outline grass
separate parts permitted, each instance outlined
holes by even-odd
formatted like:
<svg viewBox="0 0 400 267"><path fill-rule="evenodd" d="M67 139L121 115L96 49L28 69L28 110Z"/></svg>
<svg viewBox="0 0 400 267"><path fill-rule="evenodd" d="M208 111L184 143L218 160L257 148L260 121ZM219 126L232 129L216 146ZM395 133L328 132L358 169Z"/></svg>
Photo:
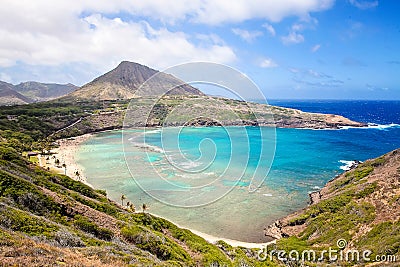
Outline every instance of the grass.
<svg viewBox="0 0 400 267"><path fill-rule="evenodd" d="M110 229L100 227L95 223L89 220L81 215L76 215L74 219L74 225L76 225L79 229L83 231L94 235L100 239L104 240L109 241L114 237L114 235L113 231L109 230Z"/></svg>
<svg viewBox="0 0 400 267"><path fill-rule="evenodd" d="M140 248L148 251L155 255L162 260L171 261L184 262L184 263L192 266L193 262L189 254L175 243L171 242L170 239L155 232L139 226L126 226L121 229L121 235L129 242L135 245Z"/></svg>
<svg viewBox="0 0 400 267"><path fill-rule="evenodd" d="M29 156L29 161L35 164L39 164L39 158L36 156L31 156L30 158Z"/></svg>
<svg viewBox="0 0 400 267"><path fill-rule="evenodd" d="M353 186L358 182L369 175L374 169L373 165L363 163L361 166L346 173L344 179L337 180L334 184L333 190L336 190L344 187L347 185Z"/></svg>
<svg viewBox="0 0 400 267"><path fill-rule="evenodd" d="M38 217L32 216L28 213L14 208L1 205L0 208L0 220L2 226L12 230L21 232L31 236L44 236L48 238L54 237L55 232L59 231L59 227L52 223L42 218Z"/></svg>
<svg viewBox="0 0 400 267"><path fill-rule="evenodd" d="M358 239L357 244L360 248L364 249L368 249L374 252L372 256L379 255L400 255L400 221L391 222L389 221L387 222L383 222L376 225L365 235Z"/></svg>
<svg viewBox="0 0 400 267"><path fill-rule="evenodd" d="M363 184L363 188L355 194L356 198L365 198L365 197L370 195L378 189L378 183L376 182L372 182L374 183L368 183L364 185Z"/></svg>
<svg viewBox="0 0 400 267"><path fill-rule="evenodd" d="M188 230L179 228L163 218L153 217L147 214L140 213L138 214L131 215L129 219L134 221L138 224L146 227L150 227L151 229L159 232L166 229L170 232L171 237L185 243L190 249L194 252L200 253L203 257L202 264L205 266L209 266L217 262L221 264L225 264L229 266L231 263L224 253L219 249L215 246L209 243L202 238L192 233Z"/></svg>

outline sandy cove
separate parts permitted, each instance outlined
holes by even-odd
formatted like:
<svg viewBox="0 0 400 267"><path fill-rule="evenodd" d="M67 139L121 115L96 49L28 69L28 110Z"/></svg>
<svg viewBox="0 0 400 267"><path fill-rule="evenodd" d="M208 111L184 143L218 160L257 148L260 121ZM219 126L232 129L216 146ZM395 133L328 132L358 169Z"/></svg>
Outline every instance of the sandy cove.
<svg viewBox="0 0 400 267"><path fill-rule="evenodd" d="M173 222L175 225L182 229L186 229L190 231L196 235L201 237L207 241L208 242L214 244L218 241L223 241L228 244L234 247L243 247L252 249L256 248L263 249L273 244L276 244L276 239L273 240L268 242L262 243L257 243L245 242L226 238L218 237L211 235L179 225L174 222ZM156 214L150 213L153 216L164 219L170 221L172 221L170 219L160 216Z"/></svg>
<svg viewBox="0 0 400 267"><path fill-rule="evenodd" d="M81 143L89 139L93 134L87 134L76 137L70 138L57 140L59 147L51 150L51 155L49 156L45 155L41 156L40 154L38 155L40 167L49 168L50 170L60 174L65 174L75 180L80 181L92 187L94 187L88 183L81 166L76 163L75 155ZM57 159L59 160L59 164L56 164ZM64 163L66 167L64 169L63 165Z"/></svg>
<svg viewBox="0 0 400 267"><path fill-rule="evenodd" d="M40 165L45 168L50 168L50 170L61 174L65 174L75 180L80 181L92 187L94 187L88 183L83 170L82 167L77 164L75 158L76 153L82 143L92 137L94 134L87 134L76 137L58 140L59 147L52 150L53 155L49 156L49 160L47 160L47 156L42 156L38 155ZM255 243L245 242L214 236L192 229L186 227L182 227L173 222L176 225L181 228L186 229L199 236L211 243L215 243L220 240L221 240L234 247L258 248L262 249L271 244L275 243L275 240L270 242L262 243ZM162 218L170 221L170 219L161 217L155 214L151 215ZM62 168L62 164L66 164L66 169ZM55 162L58 159L60 162L58 166ZM75 175L78 170L79 176Z"/></svg>

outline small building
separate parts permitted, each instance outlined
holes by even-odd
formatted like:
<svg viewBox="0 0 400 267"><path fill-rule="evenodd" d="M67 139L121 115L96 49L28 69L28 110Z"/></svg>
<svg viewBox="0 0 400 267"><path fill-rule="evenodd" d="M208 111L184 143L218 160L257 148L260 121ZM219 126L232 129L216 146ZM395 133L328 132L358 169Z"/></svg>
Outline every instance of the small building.
<svg viewBox="0 0 400 267"><path fill-rule="evenodd" d="M39 155L38 154L37 152L33 152L31 151L27 153L27 157L29 158L35 156Z"/></svg>
<svg viewBox="0 0 400 267"><path fill-rule="evenodd" d="M10 121L18 121L18 116L16 115L7 115L7 119Z"/></svg>

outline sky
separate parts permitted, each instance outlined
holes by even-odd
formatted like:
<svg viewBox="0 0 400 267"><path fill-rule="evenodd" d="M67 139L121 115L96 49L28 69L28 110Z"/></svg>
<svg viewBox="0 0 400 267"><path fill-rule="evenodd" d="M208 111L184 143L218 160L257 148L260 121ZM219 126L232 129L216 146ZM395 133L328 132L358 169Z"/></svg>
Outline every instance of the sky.
<svg viewBox="0 0 400 267"><path fill-rule="evenodd" d="M242 72L256 83L267 99L400 99L400 19L399 15L400 1L394 0L205 0L82 0L78 1L64 0L3 0L0 12L0 80L15 84L26 81L72 83L80 86L117 66L120 61L127 60L137 62L159 70L178 64L196 61L214 62L228 65Z"/></svg>

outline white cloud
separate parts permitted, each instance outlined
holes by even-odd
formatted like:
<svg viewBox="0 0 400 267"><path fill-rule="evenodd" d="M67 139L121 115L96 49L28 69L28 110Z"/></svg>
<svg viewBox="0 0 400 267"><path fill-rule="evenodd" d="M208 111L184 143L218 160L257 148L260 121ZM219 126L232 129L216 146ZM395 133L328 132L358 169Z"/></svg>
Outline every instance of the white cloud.
<svg viewBox="0 0 400 267"><path fill-rule="evenodd" d="M282 41L285 45L301 43L302 42L304 42L304 36L302 34L292 31L286 36L283 36L281 39Z"/></svg>
<svg viewBox="0 0 400 267"><path fill-rule="evenodd" d="M370 91L387 91L391 89L387 87L382 87L369 84L366 84L367 89Z"/></svg>
<svg viewBox="0 0 400 267"><path fill-rule="evenodd" d="M17 61L32 65L56 65L74 62L82 62L94 65L103 70L107 70L123 60L130 60L142 63L154 67L161 68L186 61L197 60L214 61L222 63L229 63L235 61L236 57L231 48L217 40L215 36L198 44L193 43L190 36L182 32L171 32L165 26L157 29L144 22L126 22L119 18L110 19L99 14L95 14L81 18L72 16L64 19L54 19L59 24L53 29L53 18L45 16L41 19L32 19L31 25L1 25L0 34L4 38L0 44L0 63L2 67L13 66Z"/></svg>
<svg viewBox="0 0 400 267"><path fill-rule="evenodd" d="M296 24L293 24L291 28L292 30L293 31L297 31L295 32L299 31L303 31L305 27L304 25L299 23L294 23Z"/></svg>
<svg viewBox="0 0 400 267"><path fill-rule="evenodd" d="M358 8L363 10L377 7L379 4L379 2L377 0L373 1L365 1L353 0L349 0L350 4Z"/></svg>
<svg viewBox="0 0 400 267"><path fill-rule="evenodd" d="M273 60L269 58L265 58L260 61L259 66L263 68L273 68L278 66Z"/></svg>
<svg viewBox="0 0 400 267"><path fill-rule="evenodd" d="M315 27L318 23L318 20L315 19L308 15L300 20L301 22L294 23L291 27L289 31L288 35L284 36L281 37L281 41L286 45L292 44L303 43L305 39L303 34L300 33L304 31L304 30L309 29L315 29Z"/></svg>
<svg viewBox="0 0 400 267"><path fill-rule="evenodd" d="M10 83L12 82L12 80L11 76L10 76L7 74L3 72L1 73L0 74L0 81L2 81Z"/></svg>
<svg viewBox="0 0 400 267"><path fill-rule="evenodd" d="M273 22L280 22L283 18L291 16L307 17L310 12L315 12L329 9L334 4L334 0L282 0L278 1L254 0L250 1L242 0L237 0L233 1L229 0L206 0L202 1L198 0L200 8L195 11L193 15L193 19L198 22L208 24L217 24L229 22L240 22L251 19L257 18L266 19Z"/></svg>
<svg viewBox="0 0 400 267"><path fill-rule="evenodd" d="M331 76L324 73L315 71L315 70L310 69L306 71L305 70L305 74L315 78L332 78Z"/></svg>
<svg viewBox="0 0 400 267"><path fill-rule="evenodd" d="M245 41L250 43L256 39L256 38L261 36L264 34L260 31L250 31L242 29L237 28L233 28L232 31L233 33L241 38Z"/></svg>
<svg viewBox="0 0 400 267"><path fill-rule="evenodd" d="M301 70L297 68L289 68L288 70L293 73L296 74L301 72Z"/></svg>
<svg viewBox="0 0 400 267"><path fill-rule="evenodd" d="M82 0L78 1L62 0L40 0L30 1L2 0L2 7L0 11L0 35L3 39L0 43L0 67L11 67L18 63L33 66L54 66L78 64L88 66L88 69L107 70L123 60L132 60L158 68L161 68L184 61L197 60L208 60L223 63L230 63L236 60L236 56L232 48L214 35L190 35L183 32L170 30L169 25L181 23L195 23L211 25L227 23L237 23L252 19L262 19L277 23L287 17L293 16L306 19L310 17L309 13L327 10L333 6L335 0L285 0L277 1L255 0L251 1L241 0L183 0L179 1L153 0L142 1L138 0ZM156 27L145 22L139 22L139 18L161 22L161 26ZM293 40L304 39L302 35L295 33ZM274 30L272 25L268 33L273 34ZM249 38L253 38L254 33L249 32Z"/></svg>
<svg viewBox="0 0 400 267"><path fill-rule="evenodd" d="M206 44L211 42L212 43L220 45L226 45L225 41L219 36L215 34L195 34L195 36L198 40L203 42L206 46Z"/></svg>
<svg viewBox="0 0 400 267"><path fill-rule="evenodd" d="M262 25L269 33L271 36L275 36L276 34L276 32L273 26L267 23L266 23Z"/></svg>
<svg viewBox="0 0 400 267"><path fill-rule="evenodd" d="M82 0L78 1L60 0L56 2L48 0L22 1L8 0L2 0L2 10L5 16L4 21L10 20L16 14L25 15L24 23L31 21L40 24L44 27L51 28L57 28L57 25L47 25L41 15L47 18L51 17L55 20L62 21L64 17L79 15L85 12L115 14L122 12L136 16L149 17L167 23L174 23L180 20L189 20L208 25L233 22L241 22L246 20L260 18L276 22L281 20L286 17L295 16L307 18L310 12L314 12L326 10L333 6L335 0L282 0L278 1L268 0L254 0L250 1L242 0L182 0L178 1L158 0L148 0L144 1L136 0L132 1L122 0Z"/></svg>
<svg viewBox="0 0 400 267"><path fill-rule="evenodd" d="M289 68L288 70L293 74L292 80L299 86L301 85L305 85L308 87L320 87L318 88L327 87L338 87L343 85L344 83L343 81L335 78L330 75L324 73L310 69Z"/></svg>
<svg viewBox="0 0 400 267"><path fill-rule="evenodd" d="M312 53L313 52L314 53L318 51L321 47L321 45L319 44L317 44L315 45L311 48Z"/></svg>

